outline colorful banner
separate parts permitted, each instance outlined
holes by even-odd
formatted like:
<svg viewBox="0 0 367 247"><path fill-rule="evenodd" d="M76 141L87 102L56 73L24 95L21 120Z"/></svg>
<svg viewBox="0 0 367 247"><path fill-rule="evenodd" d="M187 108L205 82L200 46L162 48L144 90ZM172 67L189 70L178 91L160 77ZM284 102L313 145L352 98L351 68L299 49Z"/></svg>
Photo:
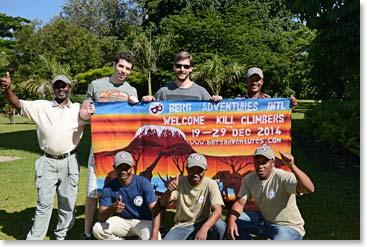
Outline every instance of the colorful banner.
<svg viewBox="0 0 367 247"><path fill-rule="evenodd" d="M186 175L185 164L187 158L191 153L196 152L205 155L208 163L208 169L205 175L217 180L225 201L233 201L238 192L242 177L254 169L252 155L256 148L264 144L271 146L277 155L276 166L286 169L279 159L279 151L291 152L291 115L290 100L283 98L270 98L268 99L244 99L224 100L216 103L209 101L171 101L141 102L132 106L125 102L96 103L96 111L93 117L91 126L93 147L95 158L98 189L101 190L106 180L114 177L113 168L114 155L121 150L129 151L135 159L134 173L147 177L158 195L164 192L169 181L178 175Z"/></svg>

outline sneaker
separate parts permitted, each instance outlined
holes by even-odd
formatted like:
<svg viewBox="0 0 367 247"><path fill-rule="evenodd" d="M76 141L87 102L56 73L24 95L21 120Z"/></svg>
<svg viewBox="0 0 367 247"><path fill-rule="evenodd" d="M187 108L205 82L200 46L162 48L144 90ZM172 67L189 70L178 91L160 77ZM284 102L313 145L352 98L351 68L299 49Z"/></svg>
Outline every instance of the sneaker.
<svg viewBox="0 0 367 247"><path fill-rule="evenodd" d="M83 240L92 240L92 235L88 237L86 233L82 233L84 234L81 234L80 239Z"/></svg>

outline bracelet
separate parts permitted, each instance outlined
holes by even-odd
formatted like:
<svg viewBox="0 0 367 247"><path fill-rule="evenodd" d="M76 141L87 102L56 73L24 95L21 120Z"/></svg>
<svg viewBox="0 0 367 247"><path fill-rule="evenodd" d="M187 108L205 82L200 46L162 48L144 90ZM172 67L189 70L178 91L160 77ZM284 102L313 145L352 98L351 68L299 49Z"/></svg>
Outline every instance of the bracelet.
<svg viewBox="0 0 367 247"><path fill-rule="evenodd" d="M237 217L237 219L240 215L240 213L239 212L235 210L231 210L230 213L230 215L233 215Z"/></svg>

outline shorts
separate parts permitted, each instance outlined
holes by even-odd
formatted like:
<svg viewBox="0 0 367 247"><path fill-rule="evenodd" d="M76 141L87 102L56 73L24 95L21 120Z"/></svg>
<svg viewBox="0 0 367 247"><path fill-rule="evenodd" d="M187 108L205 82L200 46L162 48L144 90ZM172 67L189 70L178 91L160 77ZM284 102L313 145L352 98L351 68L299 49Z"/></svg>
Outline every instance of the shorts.
<svg viewBox="0 0 367 247"><path fill-rule="evenodd" d="M93 150L91 147L90 154L88 160L88 174L87 181L86 196L90 198L94 198L97 199L98 197L97 181L96 176L95 167L95 163Z"/></svg>

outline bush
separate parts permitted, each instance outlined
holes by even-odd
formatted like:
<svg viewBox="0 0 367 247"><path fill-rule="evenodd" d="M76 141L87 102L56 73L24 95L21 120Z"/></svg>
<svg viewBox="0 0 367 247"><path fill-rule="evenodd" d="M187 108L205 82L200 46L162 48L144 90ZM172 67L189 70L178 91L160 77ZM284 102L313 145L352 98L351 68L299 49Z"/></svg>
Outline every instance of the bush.
<svg viewBox="0 0 367 247"><path fill-rule="evenodd" d="M334 100L329 100L317 105L305 113L304 131L315 139L328 143L331 148L340 145L349 150L353 153L359 156L360 154L360 105L358 101L341 102Z"/></svg>

